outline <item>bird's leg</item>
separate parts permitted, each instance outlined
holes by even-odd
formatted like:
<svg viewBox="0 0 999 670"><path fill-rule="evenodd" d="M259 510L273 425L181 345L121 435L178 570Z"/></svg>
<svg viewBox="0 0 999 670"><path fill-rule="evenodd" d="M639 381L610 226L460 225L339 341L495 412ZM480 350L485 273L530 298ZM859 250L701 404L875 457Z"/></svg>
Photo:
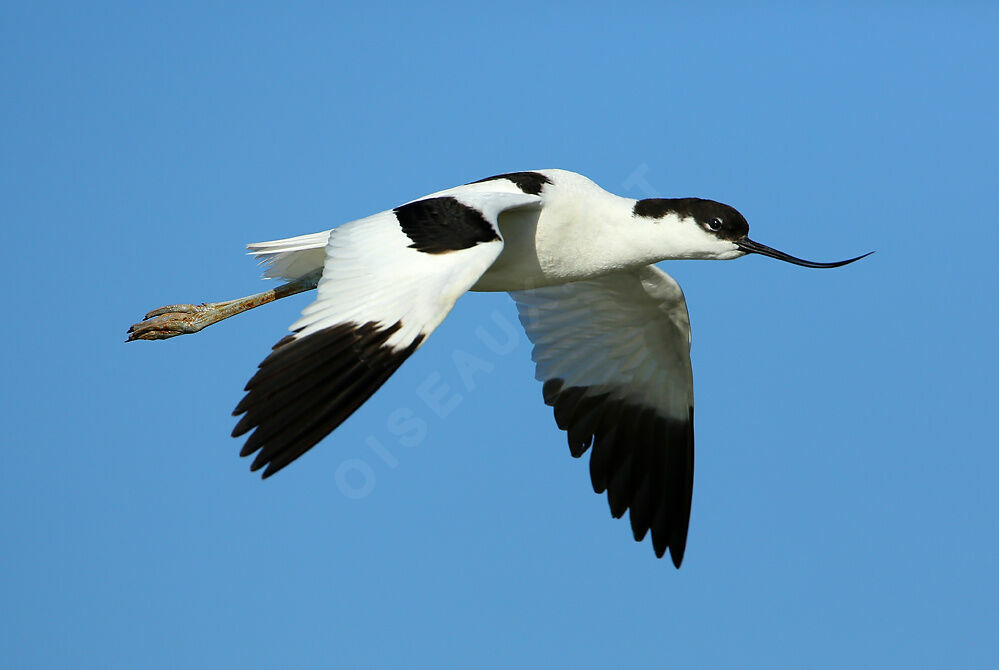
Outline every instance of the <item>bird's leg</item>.
<svg viewBox="0 0 999 670"><path fill-rule="evenodd" d="M238 299L212 303L168 305L152 311L145 315L144 320L131 326L128 330L128 341L166 339L180 335L198 332L208 326L248 310L281 298L316 288L322 271L317 271L299 279L263 292Z"/></svg>

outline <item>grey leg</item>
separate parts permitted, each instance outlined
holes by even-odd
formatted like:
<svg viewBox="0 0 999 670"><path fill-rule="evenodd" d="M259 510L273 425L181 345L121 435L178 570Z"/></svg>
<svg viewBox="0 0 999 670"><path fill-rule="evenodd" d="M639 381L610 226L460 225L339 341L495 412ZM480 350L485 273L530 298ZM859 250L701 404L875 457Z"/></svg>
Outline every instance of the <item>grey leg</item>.
<svg viewBox="0 0 999 670"><path fill-rule="evenodd" d="M238 299L213 303L169 305L152 311L145 315L144 320L131 326L128 330L128 341L166 339L180 335L198 332L208 326L251 309L278 299L316 288L321 272L316 272L300 279L257 294Z"/></svg>

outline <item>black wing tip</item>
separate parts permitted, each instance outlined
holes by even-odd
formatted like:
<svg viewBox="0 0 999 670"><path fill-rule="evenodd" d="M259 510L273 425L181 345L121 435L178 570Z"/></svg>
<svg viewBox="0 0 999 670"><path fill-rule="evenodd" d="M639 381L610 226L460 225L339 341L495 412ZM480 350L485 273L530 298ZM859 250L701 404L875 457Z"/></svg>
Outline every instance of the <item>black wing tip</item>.
<svg viewBox="0 0 999 670"><path fill-rule="evenodd" d="M689 523L693 476L693 414L691 408L686 419L661 417L654 409L616 398L602 388L565 385L565 379L555 377L544 381L542 391L545 404L553 407L557 425L567 431L570 453L578 458L592 444L590 463L591 483L596 494L606 493L612 518L622 518L627 511L631 510L631 531L636 542L641 542L649 535L656 557L662 558L669 552L672 564L678 569L682 563Z"/></svg>
<svg viewBox="0 0 999 670"><path fill-rule="evenodd" d="M684 557L685 549L685 543L674 543L668 540L661 542L657 542L655 533L653 535L652 540L654 552L658 560L664 558L668 550L672 564L676 569L680 569ZM641 542L642 538L636 537L636 541Z"/></svg>
<svg viewBox="0 0 999 670"><path fill-rule="evenodd" d="M652 542L655 554L658 559L664 558L668 551L672 564L676 569L680 569L684 558L686 541L685 538L681 541L668 538L664 540L659 539L653 530Z"/></svg>
<svg viewBox="0 0 999 670"><path fill-rule="evenodd" d="M238 412L233 412L233 417L243 415L243 419L242 417L233 428L231 432L231 437L237 438L245 434L251 430L253 426L248 424L246 419L245 410Z"/></svg>
<svg viewBox="0 0 999 670"><path fill-rule="evenodd" d="M425 335L419 334L406 346L400 349L387 344L388 339L403 327L401 322L386 326L375 322L337 324L302 337L286 337L281 340L248 384L248 393L233 411L235 416L243 415L231 432L234 438L252 431L239 453L241 457L257 454L250 467L252 473L263 468L262 479L269 478L296 460L334 430L371 396L421 343Z"/></svg>
<svg viewBox="0 0 999 670"><path fill-rule="evenodd" d="M676 569L680 568L683 561L685 550L685 545L676 545L670 544L669 549L670 557L673 564Z"/></svg>

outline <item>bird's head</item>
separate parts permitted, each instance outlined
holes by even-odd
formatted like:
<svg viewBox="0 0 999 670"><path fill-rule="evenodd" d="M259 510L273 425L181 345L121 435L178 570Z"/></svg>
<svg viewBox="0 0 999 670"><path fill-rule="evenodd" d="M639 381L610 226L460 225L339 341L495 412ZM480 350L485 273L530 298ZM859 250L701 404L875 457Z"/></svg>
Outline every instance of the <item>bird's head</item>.
<svg viewBox="0 0 999 670"><path fill-rule="evenodd" d="M697 198L664 199L656 198L636 201L633 211L634 215L659 221L672 229L668 231L671 243L677 252L676 258L724 260L737 258L753 252L805 267L822 268L840 267L863 258L872 252L847 260L825 263L803 260L754 241L748 238L749 226L744 216L733 207L715 201Z"/></svg>

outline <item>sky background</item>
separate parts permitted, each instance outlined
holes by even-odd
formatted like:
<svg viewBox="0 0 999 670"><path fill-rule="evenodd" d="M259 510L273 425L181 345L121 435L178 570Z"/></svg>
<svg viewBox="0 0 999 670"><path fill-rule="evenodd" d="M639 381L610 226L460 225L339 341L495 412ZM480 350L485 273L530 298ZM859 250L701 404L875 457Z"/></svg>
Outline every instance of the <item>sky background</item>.
<svg viewBox="0 0 999 670"><path fill-rule="evenodd" d="M996 296L999 13L994 3L820 3L816 6L683 3L497 4L361 3L3 3L0 7L0 177L6 322L0 333L3 468L0 472L0 656L10 668L603 667L999 667L999 531ZM433 191L501 172L550 167L574 169L621 196L702 196L733 204L748 218L756 240L815 261L878 253L840 270L808 270L765 258L662 264L685 288L693 328L698 452L689 544L681 571L637 542L590 487L586 459L573 460L533 377L530 348L506 294L469 294L415 357L334 435L278 476L261 483L229 435L243 384L311 297L297 296L185 338L124 345L126 327L160 304L232 298L265 288L243 244L323 230ZM421 439L400 441L389 421L400 410L423 423ZM443 417L423 399L427 387L445 394L454 408ZM486 367L466 385L454 364L469 355Z"/></svg>

